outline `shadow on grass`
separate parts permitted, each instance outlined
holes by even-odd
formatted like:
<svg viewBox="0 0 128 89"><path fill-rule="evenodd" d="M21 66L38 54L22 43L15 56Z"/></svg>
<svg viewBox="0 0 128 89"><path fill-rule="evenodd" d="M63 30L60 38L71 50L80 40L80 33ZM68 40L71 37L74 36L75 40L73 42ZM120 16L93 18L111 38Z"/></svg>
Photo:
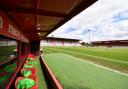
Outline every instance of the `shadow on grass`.
<svg viewBox="0 0 128 89"><path fill-rule="evenodd" d="M44 65L42 63L41 59L39 59L41 66L42 71L44 75L44 79L46 83L47 89L51 89L50 84L50 82L48 76L44 70Z"/></svg>

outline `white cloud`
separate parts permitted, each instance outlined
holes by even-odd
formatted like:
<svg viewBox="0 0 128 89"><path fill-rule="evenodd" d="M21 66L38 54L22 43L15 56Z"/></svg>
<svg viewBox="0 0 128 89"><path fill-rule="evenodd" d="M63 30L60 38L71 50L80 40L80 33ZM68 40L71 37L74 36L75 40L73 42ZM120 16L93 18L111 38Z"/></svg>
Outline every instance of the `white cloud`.
<svg viewBox="0 0 128 89"><path fill-rule="evenodd" d="M115 40L128 39L128 4L128 0L100 0L95 3L95 4L91 6L68 22L49 35L50 36L52 34L56 37L71 38L84 40L82 41L88 41L88 35L89 35L87 30L90 29L91 31L91 39L92 41L99 40ZM72 30L74 31L69 31Z"/></svg>

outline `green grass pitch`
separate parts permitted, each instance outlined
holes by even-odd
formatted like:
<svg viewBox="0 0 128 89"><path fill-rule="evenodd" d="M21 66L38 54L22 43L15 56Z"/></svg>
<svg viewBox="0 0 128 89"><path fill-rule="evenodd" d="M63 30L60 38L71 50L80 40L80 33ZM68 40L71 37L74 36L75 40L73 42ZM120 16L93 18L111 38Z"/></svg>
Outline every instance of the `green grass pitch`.
<svg viewBox="0 0 128 89"><path fill-rule="evenodd" d="M104 48L96 48L87 47L89 48L83 47L84 48L78 47L43 47L45 55L43 57L45 58L46 62L56 76L57 78L65 89L128 89L128 83L127 85L128 79L128 74L125 74L118 73L114 71L115 69L121 72L125 72L127 73L128 69L128 55L127 57L128 49L126 48L114 48L110 49ZM102 69L101 67L94 65L96 64L108 67L112 69L113 70L109 70L103 67ZM93 63L95 64L90 64ZM89 60L89 64L88 62Z"/></svg>
<svg viewBox="0 0 128 89"><path fill-rule="evenodd" d="M105 47L97 47L99 48L95 47L43 47L44 54L45 53L63 53L74 56L75 57L79 58L83 60L90 61L100 65L104 66L120 71L127 73L128 73L128 48L113 48L109 49Z"/></svg>

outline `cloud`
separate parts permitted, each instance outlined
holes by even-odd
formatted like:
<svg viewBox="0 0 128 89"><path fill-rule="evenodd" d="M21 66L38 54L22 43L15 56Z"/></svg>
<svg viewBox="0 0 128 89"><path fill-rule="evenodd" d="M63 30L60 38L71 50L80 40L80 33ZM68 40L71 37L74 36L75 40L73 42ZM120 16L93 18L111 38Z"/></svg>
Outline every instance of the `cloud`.
<svg viewBox="0 0 128 89"><path fill-rule="evenodd" d="M77 30L77 28L70 27L66 29L65 32L66 33L70 33Z"/></svg>
<svg viewBox="0 0 128 89"><path fill-rule="evenodd" d="M127 6L128 0L115 0L117 1L111 0L100 0L82 12L71 20L69 21L65 24L49 35L50 36L52 34L56 37L71 38L76 39L80 39L87 42L89 39L89 34L88 29L92 30L91 31L91 41L102 40L115 40L128 39L128 4Z"/></svg>
<svg viewBox="0 0 128 89"><path fill-rule="evenodd" d="M113 16L114 22L118 22L126 20L128 20L128 11L123 11L125 12L120 12L117 14Z"/></svg>

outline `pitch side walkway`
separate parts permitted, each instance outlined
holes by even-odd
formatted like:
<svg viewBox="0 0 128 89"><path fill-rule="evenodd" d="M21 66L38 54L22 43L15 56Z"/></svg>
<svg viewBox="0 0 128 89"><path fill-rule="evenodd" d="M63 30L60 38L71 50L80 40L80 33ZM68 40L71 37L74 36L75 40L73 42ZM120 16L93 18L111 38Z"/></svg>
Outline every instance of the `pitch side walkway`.
<svg viewBox="0 0 128 89"><path fill-rule="evenodd" d="M128 89L128 75L126 74L125 74L111 70L108 69L86 61L82 61L81 59L76 58L69 55L64 54L60 53L55 53L53 54L49 54L44 56L44 58L46 62L62 85L63 85L64 89Z"/></svg>

